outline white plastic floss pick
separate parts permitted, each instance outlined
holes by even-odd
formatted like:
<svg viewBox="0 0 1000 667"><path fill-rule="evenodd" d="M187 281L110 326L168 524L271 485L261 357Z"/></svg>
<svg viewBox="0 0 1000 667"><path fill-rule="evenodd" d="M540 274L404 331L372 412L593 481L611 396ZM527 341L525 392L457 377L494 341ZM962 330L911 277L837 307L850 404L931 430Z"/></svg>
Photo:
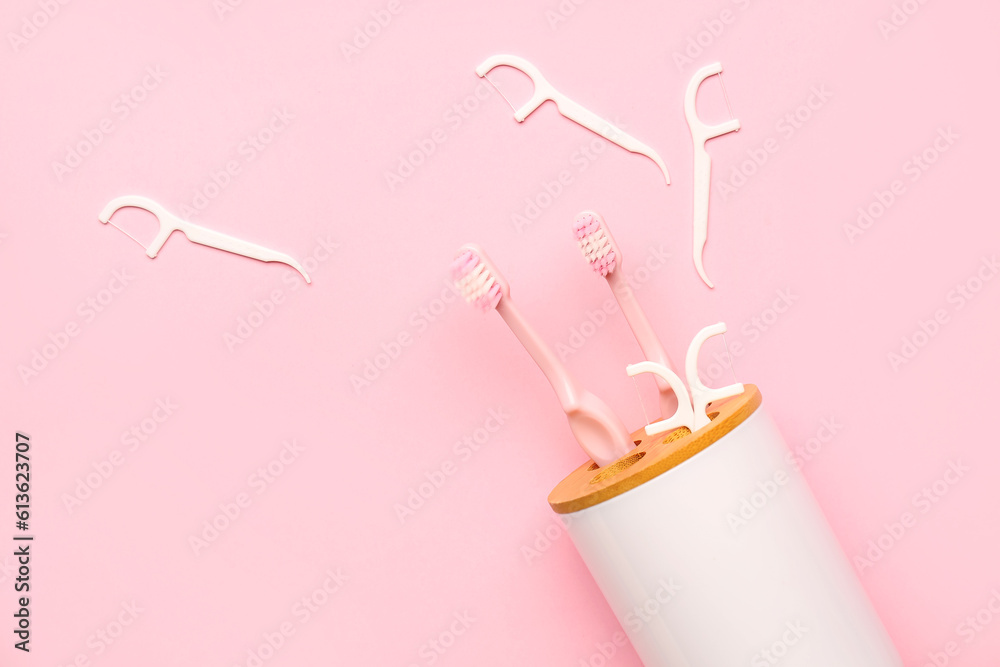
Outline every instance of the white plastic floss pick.
<svg viewBox="0 0 1000 667"><path fill-rule="evenodd" d="M789 451L772 420L760 406L760 392L748 384L742 394L711 406L713 421L695 433L648 436L641 429L632 436L643 440L631 455L601 469L583 465L552 490L550 502L646 667L771 667L902 667L902 662L801 474L789 464Z"/></svg>
<svg viewBox="0 0 1000 667"><path fill-rule="evenodd" d="M116 211L125 207L141 208L153 214L158 219L160 230L149 247L145 249L148 257L155 258L173 231L180 231L192 242L266 262L279 262L287 264L299 272L307 283L311 282L303 267L291 256L184 220L168 212L162 205L147 197L135 195L125 195L112 200L104 207L98 217L101 222L107 224ZM141 245L139 241L113 224L117 228Z"/></svg>
<svg viewBox="0 0 1000 667"><path fill-rule="evenodd" d="M490 71L499 66L507 66L518 70L527 75L534 85L534 92L530 100L519 109L515 109L515 120L520 123L546 101L554 101L561 115L631 152L644 155L655 162L664 176L667 185L670 185L670 176L664 161L652 148L608 122L558 91L544 78L538 68L523 58L515 55L493 55L475 69L478 76L485 78Z"/></svg>
<svg viewBox="0 0 1000 667"><path fill-rule="evenodd" d="M684 386L677 374L665 366L659 363L647 361L629 365L626 369L628 375L633 377L642 373L652 373L666 382L677 396L678 406L673 416L651 423L645 427L645 433L650 436L684 427L691 431L699 430L711 422L706 411L710 403L741 394L745 387L740 383L718 388L710 388L704 385L699 378L697 364L703 344L711 337L725 334L728 327L722 322L703 328L690 343L686 356L685 369L689 387Z"/></svg>
<svg viewBox="0 0 1000 667"><path fill-rule="evenodd" d="M722 63L714 63L701 68L692 77L685 92L684 111L692 138L694 154L693 231L693 259L698 273L708 287L715 287L704 269L703 260L704 247L707 241L711 169L711 159L705 147L707 141L727 133L740 130L740 122L735 118L715 126L709 126L702 122L697 114L696 103L697 91L704 80L710 76L722 74Z"/></svg>

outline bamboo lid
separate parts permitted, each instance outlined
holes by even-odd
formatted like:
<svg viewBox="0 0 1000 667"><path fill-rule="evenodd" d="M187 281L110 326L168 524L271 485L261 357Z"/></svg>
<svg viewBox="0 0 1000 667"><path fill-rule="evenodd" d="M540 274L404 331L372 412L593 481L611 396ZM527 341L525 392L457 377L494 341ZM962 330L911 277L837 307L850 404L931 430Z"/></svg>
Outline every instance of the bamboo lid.
<svg viewBox="0 0 1000 667"><path fill-rule="evenodd" d="M702 451L728 433L750 416L763 401L756 385L746 384L742 394L710 405L708 409L712 421L694 434L684 427L665 434L647 436L643 427L631 434L637 446L633 452L602 468L591 460L582 465L560 482L549 495L548 500L553 510L560 514L568 514L593 506L624 493L673 468Z"/></svg>

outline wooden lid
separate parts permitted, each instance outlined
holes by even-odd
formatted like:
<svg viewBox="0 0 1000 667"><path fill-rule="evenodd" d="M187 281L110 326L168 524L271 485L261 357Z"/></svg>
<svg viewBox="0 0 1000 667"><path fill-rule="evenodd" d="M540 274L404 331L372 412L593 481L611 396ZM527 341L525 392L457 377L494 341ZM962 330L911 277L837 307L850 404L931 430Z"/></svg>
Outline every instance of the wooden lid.
<svg viewBox="0 0 1000 667"><path fill-rule="evenodd" d="M750 416L763 401L756 385L745 384L743 394L709 405L711 423L694 433L683 427L665 434L646 436L644 427L631 434L637 446L633 452L602 468L591 460L581 466L560 482L550 494L548 500L553 510L560 514L572 513L598 504L623 493L671 469L702 451L728 433Z"/></svg>

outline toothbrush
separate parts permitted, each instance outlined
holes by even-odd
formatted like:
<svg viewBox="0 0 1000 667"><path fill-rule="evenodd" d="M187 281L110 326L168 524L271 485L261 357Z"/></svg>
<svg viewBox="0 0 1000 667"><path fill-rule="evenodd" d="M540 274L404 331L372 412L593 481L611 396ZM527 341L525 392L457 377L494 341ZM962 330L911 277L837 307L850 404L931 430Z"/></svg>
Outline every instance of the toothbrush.
<svg viewBox="0 0 1000 667"><path fill-rule="evenodd" d="M622 421L603 401L579 386L565 367L529 325L510 298L509 285L480 247L474 244L467 244L460 249L452 266L452 277L467 302L478 307L485 312L492 309L497 311L550 382L567 417L573 434L583 449L601 468L630 453L634 444Z"/></svg>
<svg viewBox="0 0 1000 667"><path fill-rule="evenodd" d="M623 273L623 256L606 223L600 215L591 211L584 211L577 216L573 226L574 234L584 258L595 272L606 279L646 359L673 370L674 367ZM675 413L678 404L676 395L667 382L660 376L656 376L661 414L665 416Z"/></svg>

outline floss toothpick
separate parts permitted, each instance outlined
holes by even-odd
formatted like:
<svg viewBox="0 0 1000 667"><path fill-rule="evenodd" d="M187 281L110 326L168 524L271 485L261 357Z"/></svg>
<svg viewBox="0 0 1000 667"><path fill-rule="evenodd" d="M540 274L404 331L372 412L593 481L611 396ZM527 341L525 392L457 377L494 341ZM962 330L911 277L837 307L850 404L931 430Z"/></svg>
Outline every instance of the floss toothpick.
<svg viewBox="0 0 1000 667"><path fill-rule="evenodd" d="M180 231L192 242L266 262L283 262L299 272L308 284L311 281L299 262L289 255L224 234L183 220L170 213L161 205L149 198L135 195L128 195L114 199L106 205L99 215L99 220L120 230L145 249L148 257L155 258L173 231ZM133 236L109 221L115 212L123 207L133 207L146 210L157 218L161 228L148 249Z"/></svg>
<svg viewBox="0 0 1000 667"><path fill-rule="evenodd" d="M499 66L507 66L518 70L527 75L534 85L534 93L530 100L519 109L515 109L514 117L517 122L522 122L544 102L550 100L555 103L561 115L631 152L644 155L654 161L664 175L667 185L670 185L670 176L665 164L658 154L651 148L580 105L559 92L545 79L537 68L525 59L515 55L493 55L476 68L476 73L491 82L486 76L492 70Z"/></svg>
<svg viewBox="0 0 1000 667"><path fill-rule="evenodd" d="M645 361L627 366L627 373L631 378L642 373L652 373L670 386L677 398L678 405L675 414L645 426L645 434L651 436L683 427L687 428L689 432L694 430L695 420L690 396L679 376L670 369L660 363L649 361Z"/></svg>
<svg viewBox="0 0 1000 667"><path fill-rule="evenodd" d="M727 133L740 130L740 122L735 118L715 126L709 126L703 123L697 115L696 102L697 91L704 80L713 75L719 75L721 80L722 67L720 62L703 67L694 74L687 87L684 102L685 116L690 129L694 150L693 246L693 257L696 269L703 280L711 289L714 285L705 272L703 261L704 247L707 241L711 169L711 159L705 147L707 141ZM727 106L732 117L732 110L728 97L723 86Z"/></svg>
<svg viewBox="0 0 1000 667"><path fill-rule="evenodd" d="M727 328L724 323L720 322L704 328L694 337L689 346L686 358L685 371L691 393L692 406L694 415L694 430L701 429L711 421L707 414L707 406L711 403L736 396L744 392L744 384L738 383L719 388L709 388L702 383L699 376L697 365L702 347L707 340L712 337L726 334Z"/></svg>
<svg viewBox="0 0 1000 667"><path fill-rule="evenodd" d="M678 408L672 416L650 424L645 427L646 434L650 436L684 427L691 431L698 431L712 421L707 415L707 407L711 403L736 396L744 392L744 386L739 383L719 388L710 388L704 385L699 378L697 364L702 347L707 339L718 335L722 335L728 330L722 322L703 328L690 343L686 356L685 371L687 378L687 387L685 387L679 376L664 364L652 361L646 361L626 366L627 374L632 377L642 373L651 373L667 384L678 398Z"/></svg>

